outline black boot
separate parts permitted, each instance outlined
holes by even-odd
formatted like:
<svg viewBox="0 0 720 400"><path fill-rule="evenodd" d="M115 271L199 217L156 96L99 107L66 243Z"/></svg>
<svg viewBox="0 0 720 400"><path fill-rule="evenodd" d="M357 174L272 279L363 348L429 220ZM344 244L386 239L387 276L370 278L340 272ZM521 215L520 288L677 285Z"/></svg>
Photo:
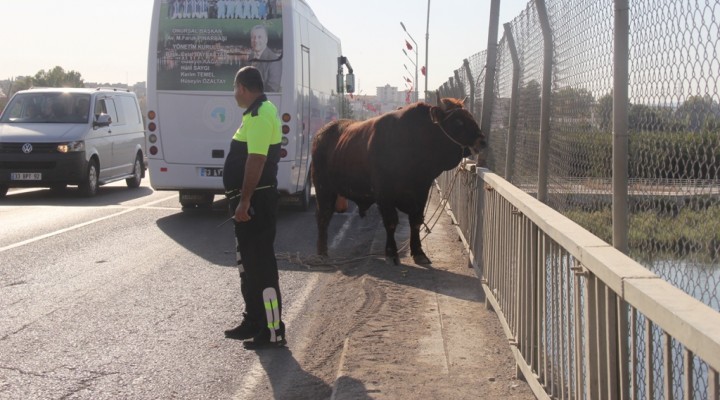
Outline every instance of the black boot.
<svg viewBox="0 0 720 400"><path fill-rule="evenodd" d="M285 326L283 322L280 322L280 327L275 330L275 335L273 338L269 328L262 328L258 334L254 336L252 341L245 341L244 344L245 348L250 349L280 347L284 347L287 343L285 332Z"/></svg>
<svg viewBox="0 0 720 400"><path fill-rule="evenodd" d="M259 324L255 321L248 319L247 313L243 313L243 320L240 325L232 329L226 330L224 331L226 339L227 338L239 340L243 340L253 338L261 332L261 328Z"/></svg>

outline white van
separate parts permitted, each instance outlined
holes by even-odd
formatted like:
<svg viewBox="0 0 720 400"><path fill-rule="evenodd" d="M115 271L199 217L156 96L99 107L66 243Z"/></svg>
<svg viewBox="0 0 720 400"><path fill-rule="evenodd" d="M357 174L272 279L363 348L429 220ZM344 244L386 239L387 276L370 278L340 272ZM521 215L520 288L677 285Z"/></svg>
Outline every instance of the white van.
<svg viewBox="0 0 720 400"><path fill-rule="evenodd" d="M4 197L10 187L49 187L56 190L64 189L68 185L77 185L82 195L91 196L96 194L98 186L125 178L129 188L138 188L145 172L145 133L139 105L135 94L126 90L97 88L42 88L16 92L0 116L0 198Z"/></svg>

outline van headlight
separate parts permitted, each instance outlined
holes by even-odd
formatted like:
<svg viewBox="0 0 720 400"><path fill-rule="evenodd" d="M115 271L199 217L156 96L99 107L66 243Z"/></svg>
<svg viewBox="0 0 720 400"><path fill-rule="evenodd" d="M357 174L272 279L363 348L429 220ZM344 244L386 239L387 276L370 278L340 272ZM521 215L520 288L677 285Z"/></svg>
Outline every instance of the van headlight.
<svg viewBox="0 0 720 400"><path fill-rule="evenodd" d="M75 141L73 142L65 143L57 145L57 150L61 153L75 152L84 151L85 147L84 145L84 141Z"/></svg>

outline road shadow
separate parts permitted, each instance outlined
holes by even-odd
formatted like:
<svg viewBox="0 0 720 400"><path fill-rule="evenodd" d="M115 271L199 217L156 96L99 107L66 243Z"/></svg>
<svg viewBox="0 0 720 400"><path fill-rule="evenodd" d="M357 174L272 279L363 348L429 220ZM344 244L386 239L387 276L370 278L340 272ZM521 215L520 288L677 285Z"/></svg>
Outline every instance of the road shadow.
<svg viewBox="0 0 720 400"><path fill-rule="evenodd" d="M395 237L399 248L400 264L396 265L389 259L384 256L384 249L386 236L381 217L376 207L371 207L364 218L364 229L375 230L372 242L359 245L351 251L365 253L364 257L355 254L355 261L348 263L342 261L347 258L347 249L337 250L331 249L327 264L336 266L336 270L350 277L371 276L377 279L430 291L450 297L473 302L485 302L485 297L481 283L469 262L467 253L463 251L461 243L445 236L439 228L426 236L421 232L423 247L433 262L429 265L419 265L414 263L406 244L409 240L409 227L406 214L400 213L400 221ZM468 269L468 274L454 272L449 269L457 270L458 266ZM433 254L428 250L430 241L435 244Z"/></svg>
<svg viewBox="0 0 720 400"><path fill-rule="evenodd" d="M156 219L156 226L166 235L181 246L196 255L216 265L228 267L236 267L233 230L226 204L220 200L208 208L186 209L180 212Z"/></svg>
<svg viewBox="0 0 720 400"><path fill-rule="evenodd" d="M82 196L76 187L68 187L62 190L53 190L46 188L40 188L26 191L24 190L16 191L12 189L4 198L0 198L0 205L5 206L57 206L90 207L117 205L151 195L155 192L149 187L130 188L121 186L99 186L96 196L90 197L86 197Z"/></svg>
<svg viewBox="0 0 720 400"><path fill-rule="evenodd" d="M236 267L235 239L233 231L234 227L227 201L223 198L214 202L211 207L197 208L186 208L179 212L157 219L156 224L162 232L181 246L196 255L216 265L228 267ZM298 211L291 206L280 206L278 210L277 231L275 245L279 269L294 270L303 270L302 266L283 260L290 260L290 254L306 254L310 246L314 244L314 236L310 235L303 231L310 220L314 221L314 208L304 211Z"/></svg>
<svg viewBox="0 0 720 400"><path fill-rule="evenodd" d="M260 362L268 377L272 392L271 398L293 400L306 400L329 399L333 396L333 387L321 379L309 372L305 371L296 359L289 348L253 350L257 353ZM367 395L361 396L354 395L350 397L343 396L351 389L353 394L365 393L365 387L363 383L355 379L343 376L336 384L340 388L335 399L357 399L361 400L370 399Z"/></svg>

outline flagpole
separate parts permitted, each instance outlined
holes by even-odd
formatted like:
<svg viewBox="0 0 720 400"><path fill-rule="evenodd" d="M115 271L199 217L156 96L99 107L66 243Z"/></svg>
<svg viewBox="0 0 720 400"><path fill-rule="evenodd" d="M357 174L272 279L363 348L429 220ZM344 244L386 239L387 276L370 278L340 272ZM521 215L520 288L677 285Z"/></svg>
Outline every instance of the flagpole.
<svg viewBox="0 0 720 400"><path fill-rule="evenodd" d="M430 6L430 0L428 0L427 16L426 35L425 34L426 42L426 46L424 72L425 79L424 96L424 101L427 102L428 100L428 60L429 28Z"/></svg>
<svg viewBox="0 0 720 400"><path fill-rule="evenodd" d="M416 55L415 66L415 77L414 86L415 92L414 101L418 101L418 93L417 89L418 83L418 58L417 43L407 30L403 22L401 21L400 23L402 28L415 45L414 49L410 49L415 51Z"/></svg>

